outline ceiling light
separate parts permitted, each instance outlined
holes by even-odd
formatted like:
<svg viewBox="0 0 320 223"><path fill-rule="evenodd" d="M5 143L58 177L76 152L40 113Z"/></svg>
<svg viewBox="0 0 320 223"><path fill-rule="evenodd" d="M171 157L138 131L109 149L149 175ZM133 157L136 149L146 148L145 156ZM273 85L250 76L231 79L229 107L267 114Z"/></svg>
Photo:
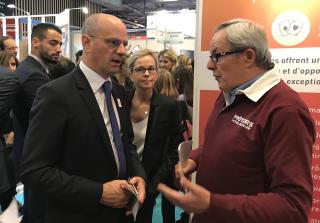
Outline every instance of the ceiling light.
<svg viewBox="0 0 320 223"><path fill-rule="evenodd" d="M13 4L8 4L7 7L10 8L15 8L17 7Z"/></svg>
<svg viewBox="0 0 320 223"><path fill-rule="evenodd" d="M27 14L27 15L31 15L30 14L29 12L24 10L17 7L13 4L8 4L7 7L13 9L17 9L15 10L21 11Z"/></svg>
<svg viewBox="0 0 320 223"><path fill-rule="evenodd" d="M82 7L82 9L83 13L88 14L88 8L86 7Z"/></svg>

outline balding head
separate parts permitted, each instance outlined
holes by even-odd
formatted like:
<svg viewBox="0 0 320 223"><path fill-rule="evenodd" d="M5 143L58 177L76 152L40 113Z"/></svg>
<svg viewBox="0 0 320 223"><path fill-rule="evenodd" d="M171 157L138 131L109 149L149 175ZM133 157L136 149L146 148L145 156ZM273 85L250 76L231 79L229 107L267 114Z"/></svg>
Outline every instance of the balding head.
<svg viewBox="0 0 320 223"><path fill-rule="evenodd" d="M102 31L103 30L115 27L120 27L126 29L125 25L124 24L119 18L112 15L102 13L98 13L90 16L86 19L83 25L82 32L82 34L93 35L94 35Z"/></svg>
<svg viewBox="0 0 320 223"><path fill-rule="evenodd" d="M128 43L127 38L127 30L123 22L118 18L114 16L106 14L98 13L100 14L94 14L87 18L83 25L82 33L82 37L83 53L82 62L86 64L90 68L103 77L107 77L114 73L118 72L120 68L120 65L125 55Z"/></svg>

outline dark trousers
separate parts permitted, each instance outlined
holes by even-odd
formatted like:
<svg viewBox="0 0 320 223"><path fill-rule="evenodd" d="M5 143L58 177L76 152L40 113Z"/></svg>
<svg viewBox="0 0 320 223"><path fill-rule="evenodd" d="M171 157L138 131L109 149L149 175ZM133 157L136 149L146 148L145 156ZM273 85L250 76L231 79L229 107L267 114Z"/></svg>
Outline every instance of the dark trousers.
<svg viewBox="0 0 320 223"><path fill-rule="evenodd" d="M152 223L153 210L155 205L156 200L156 196L149 196L151 195L147 196L144 202L137 215L137 217L135 223ZM171 204L168 200L165 199L165 204L163 203L164 201L162 196L162 209L163 223L175 223L175 206ZM130 216L128 222L133 223L133 218L134 217Z"/></svg>
<svg viewBox="0 0 320 223"><path fill-rule="evenodd" d="M0 201L1 209L2 211L6 209L10 204L13 197L15 196L16 192L16 172L14 164L11 156L11 152L10 148L6 148L4 140L1 136L0 141Z"/></svg>
<svg viewBox="0 0 320 223"><path fill-rule="evenodd" d="M139 209L135 223L152 223L153 209L155 204L156 198L157 197L153 196L147 195L145 200L141 208ZM133 216L131 219L131 216L129 222L131 223L135 222L133 220Z"/></svg>
<svg viewBox="0 0 320 223"><path fill-rule="evenodd" d="M175 205L174 205L169 201L162 195L161 210L162 208L163 223L175 223Z"/></svg>

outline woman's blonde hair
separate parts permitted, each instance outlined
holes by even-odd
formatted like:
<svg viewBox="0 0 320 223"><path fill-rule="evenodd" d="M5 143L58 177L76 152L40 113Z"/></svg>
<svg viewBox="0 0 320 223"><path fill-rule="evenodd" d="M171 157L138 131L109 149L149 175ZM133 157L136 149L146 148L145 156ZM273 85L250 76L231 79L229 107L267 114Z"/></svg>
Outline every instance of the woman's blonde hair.
<svg viewBox="0 0 320 223"><path fill-rule="evenodd" d="M188 63L190 59L187 55L179 55L177 58L178 66L188 66Z"/></svg>
<svg viewBox="0 0 320 223"><path fill-rule="evenodd" d="M157 58L155 52L149 49L142 49L138 51L137 51L129 56L127 63L128 63L128 68L130 75L133 71L135 62L136 62L136 60L145 56L150 56L154 59L156 67L158 67L158 63Z"/></svg>
<svg viewBox="0 0 320 223"><path fill-rule="evenodd" d="M154 87L156 91L162 94L170 97L176 100L177 100L178 94L177 88L176 87L174 78L170 72L164 69L159 69L158 72L158 78L155 84L155 87Z"/></svg>
<svg viewBox="0 0 320 223"><path fill-rule="evenodd" d="M177 65L177 55L173 49L167 49L160 51L158 54L158 60L159 60L161 56L166 57L171 61L173 65L172 66L170 72L172 72Z"/></svg>

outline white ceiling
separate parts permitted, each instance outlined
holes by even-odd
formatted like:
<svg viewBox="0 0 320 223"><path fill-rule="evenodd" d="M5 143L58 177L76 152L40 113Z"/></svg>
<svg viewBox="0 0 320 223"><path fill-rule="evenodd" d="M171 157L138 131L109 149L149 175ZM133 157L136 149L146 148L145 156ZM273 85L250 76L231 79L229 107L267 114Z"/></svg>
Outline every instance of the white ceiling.
<svg viewBox="0 0 320 223"><path fill-rule="evenodd" d="M128 28L130 33L136 33L133 35L145 35L146 22L146 18L148 14L156 11L164 10L173 11L183 9L196 9L196 0L178 0L174 1L170 0L89 0L92 2L102 5L102 10L103 12L117 16L123 20L126 24Z"/></svg>

